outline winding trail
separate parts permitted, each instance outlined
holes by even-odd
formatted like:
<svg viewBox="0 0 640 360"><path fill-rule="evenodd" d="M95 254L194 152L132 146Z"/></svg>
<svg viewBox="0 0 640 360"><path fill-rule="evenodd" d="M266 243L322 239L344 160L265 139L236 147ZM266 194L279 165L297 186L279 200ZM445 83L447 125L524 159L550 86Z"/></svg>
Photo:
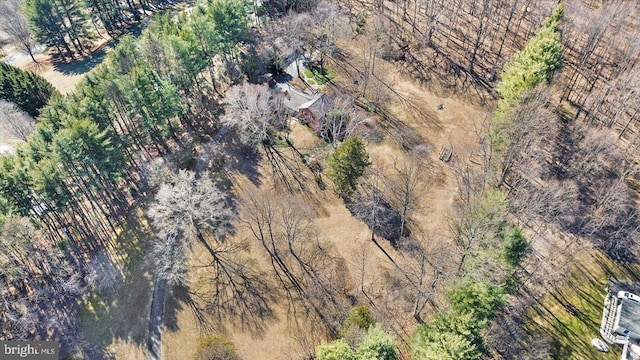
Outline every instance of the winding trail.
<svg viewBox="0 0 640 360"><path fill-rule="evenodd" d="M156 276L154 283L151 306L150 310L149 327L147 342L147 351L149 360L162 360L162 330L164 311L164 303L167 284L167 279L163 276ZM196 172L198 173L204 170L207 166L209 159L210 151L206 151L203 156L199 156L196 166ZM212 140L212 144L218 144L230 130L228 126L223 126Z"/></svg>
<svg viewBox="0 0 640 360"><path fill-rule="evenodd" d="M149 329L147 342L148 358L150 360L162 360L162 352L161 341L164 307L164 303L167 281L164 277L160 277L155 280L153 291L151 307L150 312Z"/></svg>

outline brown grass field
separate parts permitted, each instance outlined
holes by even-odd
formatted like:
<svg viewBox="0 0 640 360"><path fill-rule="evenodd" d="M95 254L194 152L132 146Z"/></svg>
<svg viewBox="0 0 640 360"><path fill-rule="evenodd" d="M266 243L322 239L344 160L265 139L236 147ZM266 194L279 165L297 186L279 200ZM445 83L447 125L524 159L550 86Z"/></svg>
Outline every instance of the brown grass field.
<svg viewBox="0 0 640 360"><path fill-rule="evenodd" d="M476 130L489 112L460 98L439 96L425 88L415 84L411 80L389 72L388 82L404 99L392 95L391 110L396 117L408 125L430 145L435 171L424 201L426 211L418 217L425 231L443 233L446 228L446 215L451 208L457 193L450 166L437 160L437 153L442 146L452 147L457 154L464 154L477 141ZM144 340L147 331L144 320L149 308L150 298L150 276L146 271L146 265L140 259L126 263L122 269L128 268L124 284L116 295L106 296L97 295L86 300L80 313L86 338L107 350L118 358L143 359L145 355ZM315 222L318 229L322 229L322 236L331 241L339 254L348 259L353 259L364 250L370 265L368 279L373 282L377 280L384 269L392 267L381 251L370 242L370 233L366 225L352 216L341 201L330 190L318 191L315 199L320 199L316 209L319 215ZM276 319L259 338L245 333L231 330L229 336L234 342L243 358L271 360L293 358L303 350L290 330L284 310L280 308ZM163 352L166 359L191 359L197 349L200 333L190 308L170 297L179 295L174 291L167 299L166 308L176 313L169 319L165 318L165 330L163 334ZM38 54L39 65L32 63L27 56L13 65L35 71L50 81L61 93L71 93L75 86L91 68L101 61L105 51L102 47L92 57L75 64L54 65L48 56ZM388 139L379 144L370 144L368 148L374 167L383 171L392 168L393 159L403 157L403 152L397 145ZM294 143L301 151L328 151L320 140L306 128L295 125L291 137ZM261 164L263 187L271 186L266 164ZM241 173L234 175L238 184L250 183ZM381 244L393 257L396 253L385 240ZM355 275L355 261L346 261ZM145 235L133 233L129 240ZM444 110L435 110L439 104L444 104ZM117 251L125 251L127 245L120 243L123 248ZM246 236L239 232L237 236Z"/></svg>
<svg viewBox="0 0 640 360"><path fill-rule="evenodd" d="M422 231L438 233L440 238L447 242L447 215L451 209L456 196L456 184L450 166L438 160L438 152L441 146L453 147L455 153L464 157L477 140L477 129L488 114L487 110L455 97L441 97L403 77L390 73L388 81L405 100L400 101L398 97L392 96L392 114L407 124L429 144L432 150L431 157L435 168L429 182L429 192L423 197L424 212L418 216ZM317 188L312 196L318 201L315 205L318 216L314 222L322 237L332 242L338 253L345 258L353 276L357 273L357 258L364 252L368 266L367 282L378 282L384 271L393 267L385 256L370 240L370 231L364 223L354 218L339 199L329 189L322 191ZM286 314L280 308L276 321L269 325L265 333L258 337L250 334L231 330L228 335L244 359L282 360L299 358L304 352L303 345L298 343L288 324ZM163 350L167 359L190 358L197 348L199 332L190 309L184 307L178 311L176 330L165 329L163 336ZM367 146L374 168L384 171L393 169L393 161L402 157L404 152L394 143L388 139L379 144L371 144ZM321 142L310 130L299 125L294 125L291 138L296 147L304 153L318 148ZM261 188L268 188L272 185L268 176L270 170L264 162L259 166L264 179ZM246 188L251 183L243 174L235 173L236 188ZM399 256L387 241L378 241L393 258ZM240 238L249 237L241 231L236 236ZM443 110L435 110L439 104L445 105ZM251 254L259 254L258 250ZM229 328L234 329L231 322Z"/></svg>

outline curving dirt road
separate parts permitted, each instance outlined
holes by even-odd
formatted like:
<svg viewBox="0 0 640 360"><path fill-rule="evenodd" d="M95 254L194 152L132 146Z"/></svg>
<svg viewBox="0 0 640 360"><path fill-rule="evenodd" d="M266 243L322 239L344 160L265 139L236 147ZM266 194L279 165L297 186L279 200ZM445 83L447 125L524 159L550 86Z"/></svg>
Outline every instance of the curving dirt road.
<svg viewBox="0 0 640 360"><path fill-rule="evenodd" d="M155 279L150 312L149 329L147 342L148 358L150 360L158 360L162 359L162 353L161 340L163 320L164 303L167 281L163 276Z"/></svg>

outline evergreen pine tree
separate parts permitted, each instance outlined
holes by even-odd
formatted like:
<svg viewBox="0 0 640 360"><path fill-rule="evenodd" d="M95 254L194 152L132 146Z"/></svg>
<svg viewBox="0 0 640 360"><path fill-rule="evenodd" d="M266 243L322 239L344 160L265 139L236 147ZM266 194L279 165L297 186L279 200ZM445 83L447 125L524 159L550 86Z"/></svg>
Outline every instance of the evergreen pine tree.
<svg viewBox="0 0 640 360"><path fill-rule="evenodd" d="M0 98L16 104L19 108L33 116L37 116L42 108L46 105L49 99L54 92L54 88L47 80L32 72L22 70L14 66L4 63L0 63Z"/></svg>
<svg viewBox="0 0 640 360"><path fill-rule="evenodd" d="M335 184L339 192L346 195L350 195L357 188L357 179L363 175L365 169L370 165L369 156L365 148L364 142L358 136L354 136L349 138L339 145L335 150L327 159L327 175Z"/></svg>

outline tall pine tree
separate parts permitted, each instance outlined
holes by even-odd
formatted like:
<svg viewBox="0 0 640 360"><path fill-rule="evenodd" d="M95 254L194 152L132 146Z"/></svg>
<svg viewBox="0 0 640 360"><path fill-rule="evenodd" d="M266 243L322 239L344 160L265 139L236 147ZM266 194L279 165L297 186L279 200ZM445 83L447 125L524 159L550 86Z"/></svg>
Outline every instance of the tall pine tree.
<svg viewBox="0 0 640 360"><path fill-rule="evenodd" d="M66 59L68 57L75 59L74 51L70 48L73 47L77 53L84 53L84 47L82 41L89 38L90 36L87 26L88 16L84 9L74 0L26 0L25 5L25 14L30 25L35 38L40 42L45 43L50 46L54 46L60 56Z"/></svg>
<svg viewBox="0 0 640 360"><path fill-rule="evenodd" d="M334 152L329 155L327 159L327 176L333 180L339 192L346 195L350 195L356 189L358 178L363 175L364 171L371 163L363 141L358 136L353 136L346 140L336 148Z"/></svg>
<svg viewBox="0 0 640 360"><path fill-rule="evenodd" d="M14 66L0 62L0 98L16 104L19 108L33 116L37 116L42 108L46 105L49 99L55 91L53 87L47 80L32 72L22 70Z"/></svg>

